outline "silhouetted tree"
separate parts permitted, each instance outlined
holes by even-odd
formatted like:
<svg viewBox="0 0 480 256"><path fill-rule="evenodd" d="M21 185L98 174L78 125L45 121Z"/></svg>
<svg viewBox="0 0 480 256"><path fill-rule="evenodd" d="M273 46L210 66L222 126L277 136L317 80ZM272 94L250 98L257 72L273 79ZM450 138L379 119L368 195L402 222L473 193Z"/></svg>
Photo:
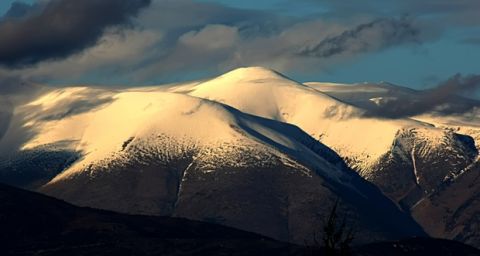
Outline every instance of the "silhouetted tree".
<svg viewBox="0 0 480 256"><path fill-rule="evenodd" d="M339 201L337 200L334 205L324 225L322 238L325 255L330 256L338 255L342 256L346 256L351 255L351 250L350 246L354 238L354 232L352 228L347 228L347 222L345 216L340 223L338 220L338 216L337 212ZM316 238L313 239L316 240Z"/></svg>

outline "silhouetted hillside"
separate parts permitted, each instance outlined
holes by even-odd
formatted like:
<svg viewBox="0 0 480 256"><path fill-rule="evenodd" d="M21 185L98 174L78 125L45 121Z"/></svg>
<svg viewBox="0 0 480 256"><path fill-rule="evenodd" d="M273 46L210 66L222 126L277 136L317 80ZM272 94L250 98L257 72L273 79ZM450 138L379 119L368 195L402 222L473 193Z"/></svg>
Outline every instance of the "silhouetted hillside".
<svg viewBox="0 0 480 256"><path fill-rule="evenodd" d="M94 209L77 207L59 200L35 193L3 185L0 185L0 241L1 255L139 255L206 255L210 256L221 255L322 255L320 249L312 249L280 242L255 234L213 224L177 218L129 215ZM362 246L355 249L357 255L365 256L404 255L480 255L479 251L471 247L453 241L422 238L395 242L385 242Z"/></svg>

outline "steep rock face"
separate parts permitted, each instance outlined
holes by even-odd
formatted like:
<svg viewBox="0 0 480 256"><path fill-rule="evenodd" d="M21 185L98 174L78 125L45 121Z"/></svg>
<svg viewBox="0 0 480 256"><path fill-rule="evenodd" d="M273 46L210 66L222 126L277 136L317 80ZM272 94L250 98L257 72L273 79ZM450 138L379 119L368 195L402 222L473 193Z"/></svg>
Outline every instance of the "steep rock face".
<svg viewBox="0 0 480 256"><path fill-rule="evenodd" d="M424 196L437 190L449 177L454 176L461 172L468 166L473 163L478 153L475 147L474 141L469 137L453 133L448 131L434 130L428 130L420 128L410 128L399 131L393 144L391 150L384 155L373 168L378 170L367 178L393 199L401 204L404 208L408 209L417 202Z"/></svg>
<svg viewBox="0 0 480 256"><path fill-rule="evenodd" d="M435 236L439 236L458 240L480 248L479 216L480 208L480 175L480 157L477 156L472 163L460 171L446 178L444 182L434 191L412 208L413 215L424 227L426 231ZM445 116L433 115L425 115L414 117L420 120L431 123L447 131L454 132L467 135L475 141L475 145L478 151L480 144L480 132L478 116L475 111L461 115L449 115Z"/></svg>

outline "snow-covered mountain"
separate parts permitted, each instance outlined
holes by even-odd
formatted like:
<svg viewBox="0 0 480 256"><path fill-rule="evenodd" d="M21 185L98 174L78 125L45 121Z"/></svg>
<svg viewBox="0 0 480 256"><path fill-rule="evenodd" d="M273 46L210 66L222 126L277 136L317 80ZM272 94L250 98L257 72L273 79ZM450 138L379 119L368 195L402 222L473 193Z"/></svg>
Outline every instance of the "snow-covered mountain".
<svg viewBox="0 0 480 256"><path fill-rule="evenodd" d="M2 179L17 185L26 186L79 205L131 213L175 216L218 223L262 234L282 240L303 243L314 238L314 233L320 232L323 222L338 197L342 203L341 213L348 214L361 234L359 242L421 234L421 229L407 214L403 213L376 188L351 171L335 152L312 138L297 127L288 124L243 113L231 107L208 100L181 94L140 89L116 91L77 87L55 90L17 109L15 115L24 122L12 122L5 136L9 138L20 137L19 128L30 128L20 152L3 158L2 165Z"/></svg>
<svg viewBox="0 0 480 256"><path fill-rule="evenodd" d="M346 85L327 83L311 83L301 84L271 70L263 68L254 67L238 69L211 80L165 89L174 92L179 92L228 104L242 111L267 118L296 125L315 138L334 150L355 170L363 177L376 185L405 211L414 211L419 202L441 188L453 178L463 173L478 161L478 150L475 145L480 145L471 137L478 139L478 131L473 120L467 125L451 126L446 125L438 126L439 117L448 117L440 112L425 113L421 116L415 116L400 118L385 118L372 115L372 111L382 107L389 100L421 99L418 91L385 83L377 84ZM455 110L465 110L477 104L475 101L454 97L448 103ZM462 234L463 226L457 225L457 234ZM451 238L458 237L439 233L431 233ZM457 120L459 116L452 113L450 117ZM431 122L431 115L437 122ZM416 218L422 224L423 218ZM428 214L441 214L433 211ZM480 235L474 231L476 238ZM472 204L473 209L479 208Z"/></svg>
<svg viewBox="0 0 480 256"><path fill-rule="evenodd" d="M352 219L359 230L358 242L423 233L409 216L414 217L428 233L439 237L454 238L480 247L477 216L480 186L474 179L478 173L478 149L480 134L476 119L455 114L429 113L401 118L386 118L372 115L372 110L380 108L388 101L415 97L416 91L388 84L343 85L320 83L300 83L269 69L253 67L237 69L214 79L180 84L116 90L87 87L76 87L53 90L24 105L8 111L2 116L9 124L0 140L0 181L37 190L79 205L133 213L176 216L219 223L281 239L300 243L313 238L337 198L342 202L341 213Z"/></svg>

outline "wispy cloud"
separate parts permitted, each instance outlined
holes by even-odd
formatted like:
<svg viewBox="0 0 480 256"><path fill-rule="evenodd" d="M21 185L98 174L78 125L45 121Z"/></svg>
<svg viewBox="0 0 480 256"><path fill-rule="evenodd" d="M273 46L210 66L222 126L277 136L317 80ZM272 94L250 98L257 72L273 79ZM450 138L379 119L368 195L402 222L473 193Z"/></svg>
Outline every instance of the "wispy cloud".
<svg viewBox="0 0 480 256"><path fill-rule="evenodd" d="M346 54L350 55L374 51L380 50L389 47L405 43L412 43L421 41L419 37L420 33L419 28L416 27L411 20L407 18L397 19L384 18L375 20L367 23L358 25L352 29L347 30L339 34L327 38L314 45L307 46L298 52L299 55L321 58L329 58L338 55Z"/></svg>

